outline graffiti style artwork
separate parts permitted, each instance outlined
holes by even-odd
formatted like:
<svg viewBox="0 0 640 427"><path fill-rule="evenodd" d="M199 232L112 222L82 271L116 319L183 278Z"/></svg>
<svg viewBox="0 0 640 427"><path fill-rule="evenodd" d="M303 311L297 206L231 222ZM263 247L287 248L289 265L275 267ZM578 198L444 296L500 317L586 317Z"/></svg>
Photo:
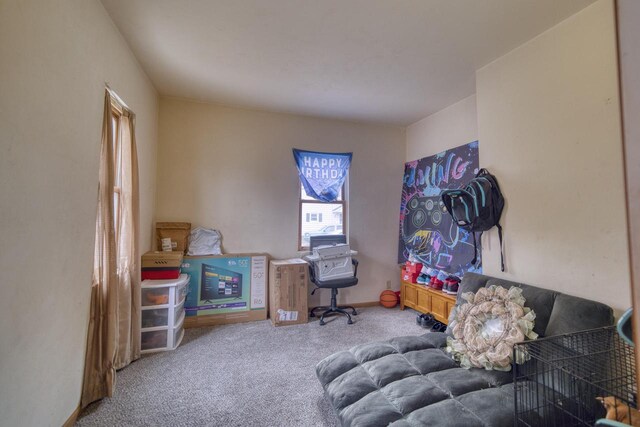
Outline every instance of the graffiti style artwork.
<svg viewBox="0 0 640 427"><path fill-rule="evenodd" d="M404 175L400 211L398 263L404 263L411 255L427 266L460 276L467 271L481 272L481 260L476 266L470 265L474 255L473 235L455 224L443 205L440 195L443 190L460 188L475 176L479 169L478 150L478 140L470 143L444 151L435 155L406 163ZM477 248L480 252L480 241Z"/></svg>

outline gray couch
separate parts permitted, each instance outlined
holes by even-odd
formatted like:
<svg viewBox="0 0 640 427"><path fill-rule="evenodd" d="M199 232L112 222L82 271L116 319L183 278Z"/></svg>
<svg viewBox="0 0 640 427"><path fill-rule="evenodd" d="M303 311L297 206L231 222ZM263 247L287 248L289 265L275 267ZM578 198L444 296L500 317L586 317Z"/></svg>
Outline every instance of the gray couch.
<svg viewBox="0 0 640 427"><path fill-rule="evenodd" d="M514 410L512 372L505 372L460 368L445 351L447 333L428 333L421 336L407 336L361 345L334 354L317 363L316 372L328 398L343 426L488 426L513 426ZM612 325L614 320L612 309L603 304L549 290L472 273L466 273L460 287L457 304L461 303L460 295L465 292L476 292L479 288L496 284L506 287L517 286L523 289L526 305L536 312L534 331L541 336L549 336Z"/></svg>

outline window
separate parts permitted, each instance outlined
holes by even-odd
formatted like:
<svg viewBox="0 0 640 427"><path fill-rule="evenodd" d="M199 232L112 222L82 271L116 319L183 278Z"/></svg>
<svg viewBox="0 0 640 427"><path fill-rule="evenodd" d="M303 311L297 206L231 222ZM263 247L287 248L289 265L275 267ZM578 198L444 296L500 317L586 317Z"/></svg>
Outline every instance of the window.
<svg viewBox="0 0 640 427"><path fill-rule="evenodd" d="M331 153L310 151L293 148L293 155L296 165L300 182L298 187L299 203L298 249L307 250L310 245L310 236L317 235L346 234L345 224L347 185L348 172L352 159L353 153Z"/></svg>
<svg viewBox="0 0 640 427"><path fill-rule="evenodd" d="M315 235L346 234L344 226L345 222L346 205L345 196L346 182L342 187L335 202L325 202L314 199L306 194L302 184L299 182L299 223L298 244L299 250L309 250L310 236Z"/></svg>
<svg viewBox="0 0 640 427"><path fill-rule="evenodd" d="M122 159L122 139L120 136L120 126L122 110L115 100L112 100L111 107L111 114L112 141L113 151L112 156L114 162L113 169L113 178L114 182L113 193L113 213L112 211L113 224L116 235L116 242L119 242L120 220L122 193L123 170Z"/></svg>
<svg viewBox="0 0 640 427"><path fill-rule="evenodd" d="M102 128L95 237L93 275L91 283L91 299L83 387L81 401L84 407L91 402L112 394L115 381L116 370L124 367L140 355L140 318L136 314L139 306L140 284L139 270L135 267L139 262L137 227L139 221L138 180L137 157L135 139L135 115L110 89L106 87Z"/></svg>

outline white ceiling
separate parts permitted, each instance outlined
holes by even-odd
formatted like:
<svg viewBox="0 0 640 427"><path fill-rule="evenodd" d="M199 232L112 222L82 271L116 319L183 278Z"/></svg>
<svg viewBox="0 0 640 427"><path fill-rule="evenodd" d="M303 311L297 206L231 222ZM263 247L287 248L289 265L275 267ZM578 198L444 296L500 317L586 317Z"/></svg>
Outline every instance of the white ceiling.
<svg viewBox="0 0 640 427"><path fill-rule="evenodd" d="M585 7L595 0L101 0L161 95L180 97L209 102L351 120L407 125L475 93L475 71Z"/></svg>

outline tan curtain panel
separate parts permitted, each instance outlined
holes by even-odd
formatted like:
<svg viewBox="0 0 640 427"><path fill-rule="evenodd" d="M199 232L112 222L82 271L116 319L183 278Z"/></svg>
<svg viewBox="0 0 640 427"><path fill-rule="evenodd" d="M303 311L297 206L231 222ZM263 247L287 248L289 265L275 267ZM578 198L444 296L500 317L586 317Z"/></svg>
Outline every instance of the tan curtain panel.
<svg viewBox="0 0 640 427"><path fill-rule="evenodd" d="M117 240L118 307L117 311L118 327L116 353L114 364L115 369L120 369L140 357L140 290L139 253L137 236L139 225L139 209L137 156L134 129L134 115L126 109L120 117L118 127L120 131L122 168L123 172L128 168L128 173L121 174L120 201L120 215L119 228L116 232Z"/></svg>
<svg viewBox="0 0 640 427"><path fill-rule="evenodd" d="M81 405L85 407L91 402L113 394L116 377L116 369L120 369L139 357L140 353L139 336L140 329L139 300L140 296L138 234L139 214L137 152L135 141L134 114L123 106L117 111L113 106L118 104L107 89L105 96L99 178L98 203L95 242L94 269L92 281L90 314Z"/></svg>

